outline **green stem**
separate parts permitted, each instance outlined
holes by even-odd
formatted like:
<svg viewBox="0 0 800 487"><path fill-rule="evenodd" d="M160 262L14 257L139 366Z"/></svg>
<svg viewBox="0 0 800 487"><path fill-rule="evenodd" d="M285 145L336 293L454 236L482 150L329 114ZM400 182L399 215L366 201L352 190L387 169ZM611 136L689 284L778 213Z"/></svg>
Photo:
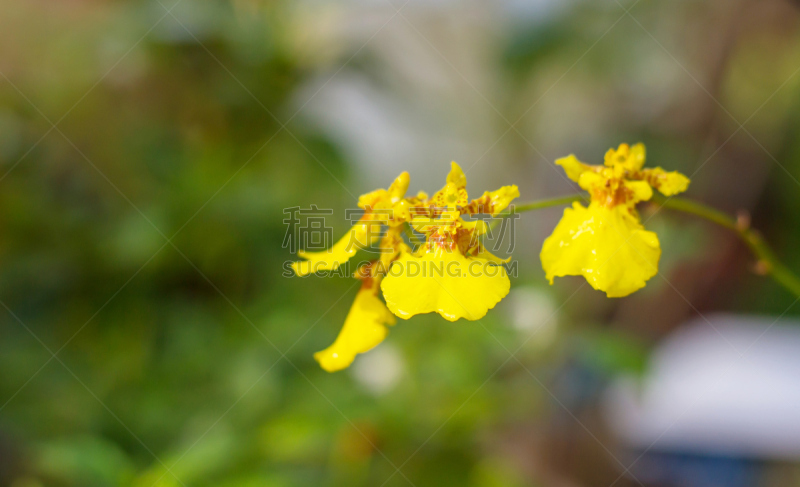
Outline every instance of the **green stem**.
<svg viewBox="0 0 800 487"><path fill-rule="evenodd" d="M771 277L794 295L800 298L800 279L792 271L779 261L775 254L759 232L749 227L749 222L739 221L727 214L698 202L680 198L667 198L656 196L652 200L664 207L694 215L703 218L735 232L748 247L758 260L758 270Z"/></svg>
<svg viewBox="0 0 800 487"><path fill-rule="evenodd" d="M723 212L698 202L686 199L673 197L667 198L654 194L653 201L666 208L691 214L708 220L732 231L745 243L758 260L758 271L769 276L800 299L800 279L787 267L781 263L759 232L749 227L749 222L740 221ZM587 199L583 194L542 200L516 205L513 210L497 215L503 218L519 213L572 203ZM489 226L493 229L499 223L501 219L496 219Z"/></svg>
<svg viewBox="0 0 800 487"><path fill-rule="evenodd" d="M498 218L493 220L489 227L490 229L494 229L500 222L502 218L506 218L514 214L556 206L558 206L573 203L571 202L586 200L586 196L579 194L563 197L559 197L550 199L538 200L532 202L515 205L511 210L497 215Z"/></svg>
<svg viewBox="0 0 800 487"><path fill-rule="evenodd" d="M408 237L411 243L417 246L424 244L414 232L412 227L410 223L406 223L404 226L404 232Z"/></svg>
<svg viewBox="0 0 800 487"><path fill-rule="evenodd" d="M511 214L540 209L567 204L577 201L582 201L587 200L587 197L581 194L574 195L549 199L541 200L515 205L512 211L507 214Z"/></svg>

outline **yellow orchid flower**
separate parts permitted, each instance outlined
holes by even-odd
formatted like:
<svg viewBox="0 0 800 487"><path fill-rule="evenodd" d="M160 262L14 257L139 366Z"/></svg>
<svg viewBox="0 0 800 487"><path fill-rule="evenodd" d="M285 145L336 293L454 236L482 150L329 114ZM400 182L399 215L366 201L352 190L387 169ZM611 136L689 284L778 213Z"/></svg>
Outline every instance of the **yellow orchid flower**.
<svg viewBox="0 0 800 487"><path fill-rule="evenodd" d="M484 221L465 221L462 216L483 213L495 215L507 207L519 194L517 186L506 186L494 192L487 192L479 199L469 202L466 187L466 177L457 163L453 162L444 187L430 198L425 212L417 211L411 222L416 229L426 235L426 242L414 255L403 251L388 270L388 275L382 280L381 287L388 308L400 318L407 319L417 314L436 312L449 321L461 319L476 320L481 318L509 292L510 282L504 268L496 264L504 262L484 249L477 238L487 230Z"/></svg>
<svg viewBox="0 0 800 487"><path fill-rule="evenodd" d="M540 256L548 280L552 285L554 277L582 275L593 288L603 291L610 297L626 296L645 286L646 282L657 273L661 250L657 234L644 229L635 206L638 202L650 200L653 188L667 196L686 191L690 180L678 172L667 172L660 168L643 169L646 157L644 145L640 143L633 146L622 144L615 150L611 148L605 155L604 165L589 165L581 162L573 155L556 160L556 164L563 167L568 177L590 193L590 203L587 208L577 202L565 210L562 218L550 236L545 240Z"/></svg>
<svg viewBox="0 0 800 487"><path fill-rule="evenodd" d="M365 213L343 238L325 252L299 252L305 260L293 263L292 267L299 277L321 270L335 270L361 250L379 241L380 257L360 267L354 276L363 282L342 328L333 345L313 355L325 371L334 372L348 367L358 354L366 352L381 343L388 333L388 326L395 324L395 315L405 319L420 313L437 312L452 322L462 317L472 320L479 319L509 292L510 282L502 263L508 262L490 254L477 238L487 231L487 225L479 220L464 220L463 215L491 214L496 215L507 207L519 194L517 186L507 186L469 202L466 190L466 177L458 165L454 162L445 186L430 198L422 192L413 197L405 197L409 182L408 173L402 173L388 189L379 189L361 196L358 203ZM409 224L426 235L428 241L413 253L402 237ZM386 304L379 298L382 290Z"/></svg>

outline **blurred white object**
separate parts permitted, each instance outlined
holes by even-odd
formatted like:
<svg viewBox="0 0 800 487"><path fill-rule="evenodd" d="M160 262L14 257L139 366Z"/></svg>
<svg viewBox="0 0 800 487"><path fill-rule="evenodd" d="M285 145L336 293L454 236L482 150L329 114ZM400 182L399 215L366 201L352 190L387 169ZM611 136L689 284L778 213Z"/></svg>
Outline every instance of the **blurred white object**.
<svg viewBox="0 0 800 487"><path fill-rule="evenodd" d="M508 297L510 320L511 325L523 334L528 336L531 344L539 348L543 348L553 343L557 335L558 321L557 317L558 311L550 294L536 287L519 287L511 290Z"/></svg>
<svg viewBox="0 0 800 487"><path fill-rule="evenodd" d="M380 395L390 391L400 380L405 370L405 365L399 352L391 343L383 343L377 347L357 357L351 368L356 381L370 392L376 395Z"/></svg>
<svg viewBox="0 0 800 487"><path fill-rule="evenodd" d="M800 459L800 323L772 318L716 314L693 320L664 341L655 351L648 372L639 384L634 378L621 378L610 388L605 403L605 413L613 430L631 447L641 450L668 451L745 456L755 458Z"/></svg>

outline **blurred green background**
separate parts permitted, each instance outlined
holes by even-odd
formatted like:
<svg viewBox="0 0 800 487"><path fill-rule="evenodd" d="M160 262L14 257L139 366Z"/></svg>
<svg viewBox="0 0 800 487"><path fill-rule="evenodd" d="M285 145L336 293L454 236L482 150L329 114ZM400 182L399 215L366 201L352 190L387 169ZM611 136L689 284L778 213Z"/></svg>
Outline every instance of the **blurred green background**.
<svg viewBox="0 0 800 487"><path fill-rule="evenodd" d="M752 259L734 236L695 219L645 207L641 213L662 240L661 275L629 299L609 300L571 277L547 286L537 257L542 243L560 217L560 208L524 215L516 227L514 255L520 266L509 296L479 324L424 316L397 324L386 341L342 373L327 374L311 356L333 341L356 293L352 278L282 278L284 263L295 258L284 246L284 207L333 208L336 238L348 228L343 209L354 207L358 195L386 185L403 170L411 172L411 191L439 189L453 159L465 168L473 197L504 184L519 184L522 201L573 193L552 160L573 152L591 164L619 142L646 142L650 164L684 172L694 180L687 195L730 212L746 210L791 268L800 270L800 144L800 45L797 4L784 0L567 1L279 0L5 0L0 17L0 302L0 485L14 486L440 486L608 486L623 470L605 447L614 443L594 408L599 391L616 373L643 371L650 348L688 317L717 310L792 316L800 312L787 292L752 272ZM626 476L615 485L638 485Z"/></svg>

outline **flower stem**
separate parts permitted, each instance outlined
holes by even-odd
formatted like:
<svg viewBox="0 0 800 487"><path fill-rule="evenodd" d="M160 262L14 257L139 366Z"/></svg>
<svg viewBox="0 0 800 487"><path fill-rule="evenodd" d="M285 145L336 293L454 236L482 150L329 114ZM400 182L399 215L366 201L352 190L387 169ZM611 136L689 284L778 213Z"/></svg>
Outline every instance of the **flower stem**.
<svg viewBox="0 0 800 487"><path fill-rule="evenodd" d="M518 213L567 204L577 201L587 200L587 196L580 194L543 200L537 200L532 202L515 205L509 214Z"/></svg>
<svg viewBox="0 0 800 487"><path fill-rule="evenodd" d="M567 196L541 200L515 205L506 212L498 214L489 226L490 229L494 229L500 222L502 218L505 218L517 213L541 209L568 204L577 201L587 200L586 196L581 194L577 194L575 195Z"/></svg>
<svg viewBox="0 0 800 487"><path fill-rule="evenodd" d="M416 248L424 243L419 238L414 232L412 227L410 223L405 223L403 228L405 233L409 239L409 240Z"/></svg>
<svg viewBox="0 0 800 487"><path fill-rule="evenodd" d="M800 298L800 278L780 261L758 231L752 229L746 219L737 219L725 213L698 202L686 199L674 197L667 198L655 194L652 201L664 207L697 216L705 219L732 231L745 243L758 260L756 269L758 273L770 276L774 280L795 296ZM503 218L519 213L567 204L577 201L585 200L586 196L578 194L570 196L535 201L517 205L510 210L497 216ZM489 227L493 229L499 223L500 219L495 219Z"/></svg>
<svg viewBox="0 0 800 487"><path fill-rule="evenodd" d="M667 198L655 195L653 201L664 207L701 217L735 232L748 247L758 260L757 267L758 272L768 275L790 292L800 299L800 279L792 271L779 261L775 254L758 231L752 229L746 219L736 219L725 213L698 202L677 197Z"/></svg>

